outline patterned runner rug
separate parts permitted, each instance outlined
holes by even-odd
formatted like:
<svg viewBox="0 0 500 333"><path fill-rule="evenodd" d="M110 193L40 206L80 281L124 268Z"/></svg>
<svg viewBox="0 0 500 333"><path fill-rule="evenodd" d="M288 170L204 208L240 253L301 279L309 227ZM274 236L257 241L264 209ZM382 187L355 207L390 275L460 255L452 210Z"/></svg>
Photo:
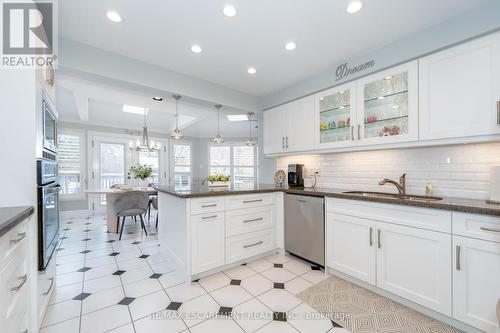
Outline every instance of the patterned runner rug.
<svg viewBox="0 0 500 333"><path fill-rule="evenodd" d="M337 324L354 333L360 332L369 333L462 333L462 331L415 311L409 308L335 276L331 276L327 279L297 295L302 300Z"/></svg>

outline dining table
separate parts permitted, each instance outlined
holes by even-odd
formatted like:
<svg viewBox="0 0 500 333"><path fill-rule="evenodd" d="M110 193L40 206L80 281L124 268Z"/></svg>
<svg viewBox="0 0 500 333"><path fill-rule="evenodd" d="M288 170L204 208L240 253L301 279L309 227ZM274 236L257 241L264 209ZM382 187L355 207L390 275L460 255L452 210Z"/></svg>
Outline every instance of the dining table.
<svg viewBox="0 0 500 333"><path fill-rule="evenodd" d="M158 194L158 191L152 187L129 187L125 188L117 188L95 189L91 189L85 190L85 193L92 195L106 195L106 211L107 227L107 231L111 233L116 233L117 227L117 220L116 216L113 212L112 206L115 199L120 195L127 192L132 191L141 191L148 195L154 195Z"/></svg>

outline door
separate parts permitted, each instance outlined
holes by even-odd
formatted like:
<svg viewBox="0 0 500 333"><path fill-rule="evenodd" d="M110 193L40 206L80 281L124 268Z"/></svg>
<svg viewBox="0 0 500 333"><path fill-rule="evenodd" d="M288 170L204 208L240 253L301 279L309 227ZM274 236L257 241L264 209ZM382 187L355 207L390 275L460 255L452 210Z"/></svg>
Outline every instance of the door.
<svg viewBox="0 0 500 333"><path fill-rule="evenodd" d="M288 120L285 115L283 111L283 107L281 106L265 111L263 117L264 154L271 154L283 152L285 148L285 133L288 126Z"/></svg>
<svg viewBox="0 0 500 333"><path fill-rule="evenodd" d="M335 148L352 146L356 144L356 82L351 82L320 93L316 94L314 116L315 120L314 135L314 139L316 148Z"/></svg>
<svg viewBox="0 0 500 333"><path fill-rule="evenodd" d="M453 236L453 317L470 325L489 333L500 333L499 320L497 313L500 300L500 243L492 242L457 236Z"/></svg>
<svg viewBox="0 0 500 333"><path fill-rule="evenodd" d="M365 282L376 285L376 243L375 234L376 222L371 220L335 213L327 212L327 253L327 266L354 277Z"/></svg>
<svg viewBox="0 0 500 333"><path fill-rule="evenodd" d="M377 230L377 283L378 287L449 316L451 315L451 273L449 267L451 260L451 235L437 232L385 223L378 223Z"/></svg>
<svg viewBox="0 0 500 333"><path fill-rule="evenodd" d="M191 216L191 228L192 273L193 275L213 269L225 265L225 234L224 213L218 212L220 213L211 213L200 215L195 215Z"/></svg>
<svg viewBox="0 0 500 333"><path fill-rule="evenodd" d="M420 138L425 140L496 134L500 133L500 106L498 102L500 98L500 32L430 55L419 60Z"/></svg>
<svg viewBox="0 0 500 333"><path fill-rule="evenodd" d="M285 134L285 149L288 151L300 151L309 150L314 148L314 96L307 96L309 97L302 98L296 101L286 104L284 110L285 114L285 119L288 118L288 123L287 130Z"/></svg>
<svg viewBox="0 0 500 333"><path fill-rule="evenodd" d="M366 77L357 81L357 115L358 145L365 145L402 142L414 141L418 140L418 71L417 60Z"/></svg>

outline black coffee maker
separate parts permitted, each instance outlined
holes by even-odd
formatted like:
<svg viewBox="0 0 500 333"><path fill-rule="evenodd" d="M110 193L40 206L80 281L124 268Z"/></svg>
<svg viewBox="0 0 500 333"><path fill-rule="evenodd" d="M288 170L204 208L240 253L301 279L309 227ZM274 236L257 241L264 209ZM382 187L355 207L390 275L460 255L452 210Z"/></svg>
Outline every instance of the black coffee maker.
<svg viewBox="0 0 500 333"><path fill-rule="evenodd" d="M289 164L288 167L288 186L291 187L302 187L303 185L303 165L301 164Z"/></svg>

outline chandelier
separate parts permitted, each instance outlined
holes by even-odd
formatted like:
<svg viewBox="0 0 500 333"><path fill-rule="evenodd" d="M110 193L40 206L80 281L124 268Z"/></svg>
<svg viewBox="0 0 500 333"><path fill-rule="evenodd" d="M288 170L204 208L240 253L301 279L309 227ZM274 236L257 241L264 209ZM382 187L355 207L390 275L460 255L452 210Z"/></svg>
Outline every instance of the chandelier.
<svg viewBox="0 0 500 333"><path fill-rule="evenodd" d="M217 131L216 135L213 140L214 143L216 144L220 144L224 143L224 139L223 138L220 134L220 110L222 107L222 105L218 104L214 105L218 112L217 125Z"/></svg>
<svg viewBox="0 0 500 333"><path fill-rule="evenodd" d="M253 112L249 112L248 114L249 132L249 136L245 143L247 146L251 146L252 147L256 145L256 140L253 138L252 133L252 122L254 122L255 121L250 118L255 114Z"/></svg>
<svg viewBox="0 0 500 333"><path fill-rule="evenodd" d="M176 129L170 134L170 138L175 140L179 140L184 138L184 136L181 132L179 128L179 123L178 104L178 100L182 98L181 97L180 95L173 95L172 97L175 99L176 103L176 112L175 116L176 120Z"/></svg>
<svg viewBox="0 0 500 333"><path fill-rule="evenodd" d="M150 141L149 139L147 126L146 119L148 113L148 109L144 110L144 124L142 130L142 137L137 139L134 143L133 141L129 142L129 149L131 150L145 152L156 152L160 151L162 145L158 142L154 142L153 140Z"/></svg>

